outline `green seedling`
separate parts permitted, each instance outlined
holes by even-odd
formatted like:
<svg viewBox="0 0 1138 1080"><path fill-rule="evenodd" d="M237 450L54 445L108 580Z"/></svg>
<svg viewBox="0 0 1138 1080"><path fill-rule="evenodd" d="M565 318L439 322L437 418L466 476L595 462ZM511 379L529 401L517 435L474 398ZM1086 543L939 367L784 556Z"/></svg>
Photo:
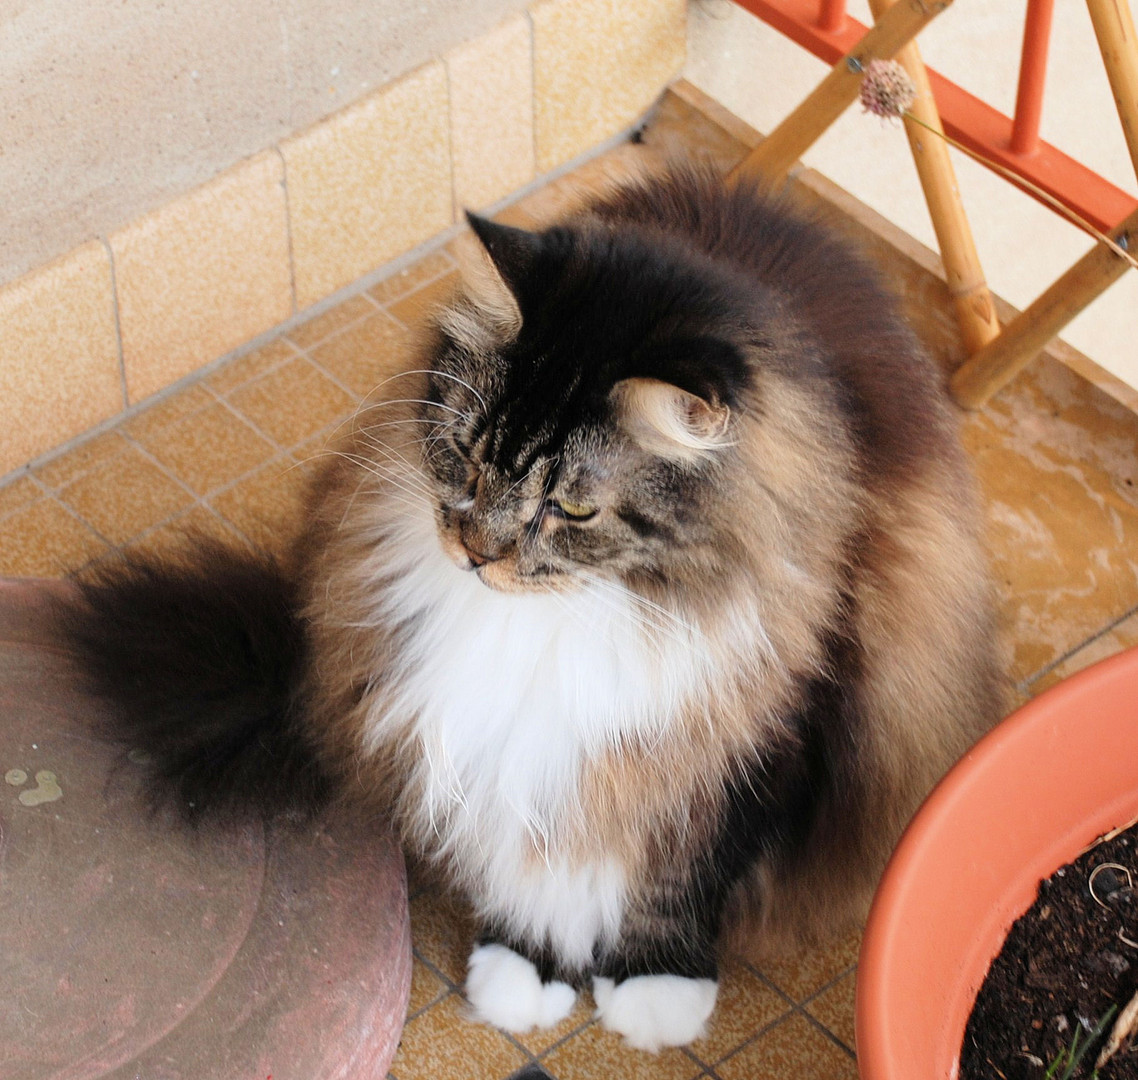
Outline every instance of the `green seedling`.
<svg viewBox="0 0 1138 1080"><path fill-rule="evenodd" d="M1103 1032L1116 1011L1117 1006L1112 1005L1103 1015L1080 1045L1080 1037L1083 1031L1081 1024L1076 1024L1070 1046L1062 1048L1048 1067L1043 1080L1071 1080L1087 1051ZM1091 1074L1090 1080L1096 1080L1098 1073L1097 1067Z"/></svg>

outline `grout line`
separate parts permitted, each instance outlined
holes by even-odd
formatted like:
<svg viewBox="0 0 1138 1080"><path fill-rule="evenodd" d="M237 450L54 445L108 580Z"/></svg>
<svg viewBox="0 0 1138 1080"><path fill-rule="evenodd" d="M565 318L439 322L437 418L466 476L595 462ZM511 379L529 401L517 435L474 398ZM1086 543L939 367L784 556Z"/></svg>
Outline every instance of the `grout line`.
<svg viewBox="0 0 1138 1080"><path fill-rule="evenodd" d="M1022 693L1029 693L1032 685L1049 674L1062 664L1111 632L1134 615L1138 614L1137 604L1094 633L1046 665L1037 672L1015 685L1014 689Z"/></svg>
<svg viewBox="0 0 1138 1080"><path fill-rule="evenodd" d="M588 1029L599 1024L599 1018L594 1014L587 1017L580 1025L535 1055L539 1063Z"/></svg>
<svg viewBox="0 0 1138 1080"><path fill-rule="evenodd" d="M450 992L461 993L460 987L456 984L438 967L432 962L418 948L412 947L412 955L417 959L444 983L448 988Z"/></svg>
<svg viewBox="0 0 1138 1080"><path fill-rule="evenodd" d="M800 1005L804 1007L809 1003L815 1000L832 988L839 982L857 970L857 963L855 962L816 989L796 1004Z"/></svg>
<svg viewBox="0 0 1138 1080"><path fill-rule="evenodd" d="M278 142L273 149L281 161L282 175L281 184L284 198L286 235L290 289L291 314L296 315L298 311L297 301L295 257L293 243L292 216L288 183L288 175L287 162ZM285 35L286 66L289 70L289 97L291 110L291 69L287 57L287 33Z"/></svg>
<svg viewBox="0 0 1138 1080"><path fill-rule="evenodd" d="M856 1060L856 1054L854 1050L848 1046L833 1032L805 1009L802 1008L798 1010L808 1021L813 1026L824 1035L833 1043L848 1055Z"/></svg>
<svg viewBox="0 0 1138 1080"><path fill-rule="evenodd" d="M536 79L536 37L531 7L527 5L523 13L529 31L530 85L530 92L529 96L531 117L531 144L533 171L536 178L538 167L538 140Z"/></svg>
<svg viewBox="0 0 1138 1080"><path fill-rule="evenodd" d="M449 185L451 209L451 219L452 225L458 221L458 194L456 190L456 167L455 158L454 115L450 65L445 56L440 58L442 63L447 102L446 112L447 116L447 157L449 173Z"/></svg>
<svg viewBox="0 0 1138 1080"><path fill-rule="evenodd" d="M122 338L121 317L116 265L113 250L107 238L99 237L108 257L112 291L112 313L114 322L120 383L122 395L123 410L127 410L130 406L125 368L125 359Z"/></svg>

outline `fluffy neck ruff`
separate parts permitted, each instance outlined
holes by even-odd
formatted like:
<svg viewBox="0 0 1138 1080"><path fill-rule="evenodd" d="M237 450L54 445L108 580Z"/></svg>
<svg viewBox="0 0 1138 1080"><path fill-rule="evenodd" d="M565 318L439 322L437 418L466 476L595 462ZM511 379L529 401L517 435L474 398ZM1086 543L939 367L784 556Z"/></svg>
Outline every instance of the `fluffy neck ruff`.
<svg viewBox="0 0 1138 1080"><path fill-rule="evenodd" d="M701 630L612 583L595 578L571 593L502 594L485 587L474 574L458 569L440 550L431 506L398 499L374 507L382 538L374 553L374 611L377 622L397 627L395 676L389 693L372 709L364 736L364 752L379 753L393 741L414 745L412 774L404 790L402 815L411 837L472 885L487 915L554 943L562 955L586 964L596 943L616 936L626 890L623 870L606 854L603 836L589 865L571 862L564 849L579 819L579 782L588 763L632 740L651 747L714 681L722 660Z"/></svg>

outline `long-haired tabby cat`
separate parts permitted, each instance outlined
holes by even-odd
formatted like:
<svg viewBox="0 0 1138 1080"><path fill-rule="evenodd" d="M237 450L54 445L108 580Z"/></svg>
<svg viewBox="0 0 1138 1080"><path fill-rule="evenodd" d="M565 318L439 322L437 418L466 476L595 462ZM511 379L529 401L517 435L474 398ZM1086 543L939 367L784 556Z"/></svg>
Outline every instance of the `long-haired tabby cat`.
<svg viewBox="0 0 1138 1080"><path fill-rule="evenodd" d="M159 777L193 815L252 790L269 804L349 795L390 809L410 847L443 867L481 920L465 987L476 1016L513 1031L559 1022L590 983L602 1022L644 1049L696 1039L716 1001L716 944L739 925L761 946L809 936L859 914L902 824L937 777L999 714L1000 698L991 596L980 547L974 492L938 374L868 266L844 243L779 200L683 168L605 195L555 227L533 233L471 217L487 265L440 315L420 367L388 384L316 482L294 566L205 546L189 562L129 562L87 581L67 629L97 690L117 701L124 740L150 750Z"/></svg>

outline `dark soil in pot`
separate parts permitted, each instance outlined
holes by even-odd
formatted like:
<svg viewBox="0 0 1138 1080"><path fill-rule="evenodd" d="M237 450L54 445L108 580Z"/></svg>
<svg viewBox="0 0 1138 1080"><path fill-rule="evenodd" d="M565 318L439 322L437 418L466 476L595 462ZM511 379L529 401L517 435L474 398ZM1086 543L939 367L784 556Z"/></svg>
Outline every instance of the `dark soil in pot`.
<svg viewBox="0 0 1138 1080"><path fill-rule="evenodd" d="M1096 845L1041 883L1035 904L1012 926L1003 948L991 965L967 1024L961 1054L960 1080L1041 1080L1045 1077L1075 1080L1138 1080L1138 1028L1096 1073L1096 1062L1116 1023L1138 991L1138 826L1131 826ZM1067 1071L1072 1048L1076 1054L1087 1048L1076 1069Z"/></svg>

